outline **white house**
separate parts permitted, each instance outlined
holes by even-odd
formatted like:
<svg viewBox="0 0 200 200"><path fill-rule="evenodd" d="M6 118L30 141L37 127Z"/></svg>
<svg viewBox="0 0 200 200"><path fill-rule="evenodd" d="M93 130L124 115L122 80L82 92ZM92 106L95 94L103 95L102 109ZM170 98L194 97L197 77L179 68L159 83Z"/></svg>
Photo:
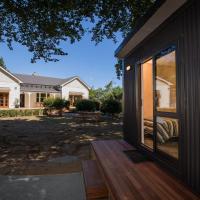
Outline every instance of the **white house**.
<svg viewBox="0 0 200 200"><path fill-rule="evenodd" d="M157 86L156 90L158 97L158 107L161 108L169 108L171 104L171 88L173 85L173 84L166 80L162 78L157 76L156 79L156 86Z"/></svg>
<svg viewBox="0 0 200 200"><path fill-rule="evenodd" d="M82 80L76 76L64 79L57 78L51 77L39 76L35 74L30 75L20 74L14 74L5 69L0 66L0 108L14 108L18 106L25 108L34 108L41 107L43 102L45 98L50 97L55 97L53 98L59 97L70 101L70 106L74 106L77 100L82 99L88 99L90 87Z"/></svg>

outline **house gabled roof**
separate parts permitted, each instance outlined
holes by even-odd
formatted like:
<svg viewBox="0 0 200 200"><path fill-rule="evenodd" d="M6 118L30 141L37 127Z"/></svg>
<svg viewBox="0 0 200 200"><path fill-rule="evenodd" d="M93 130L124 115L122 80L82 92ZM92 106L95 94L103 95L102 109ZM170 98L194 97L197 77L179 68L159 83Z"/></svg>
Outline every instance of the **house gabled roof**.
<svg viewBox="0 0 200 200"><path fill-rule="evenodd" d="M64 79L63 84L62 82L61 86L65 86L66 85L74 80L79 80L89 91L91 89L90 86L87 85L84 81L79 78L81 77L75 76L73 77L72 77L69 79Z"/></svg>
<svg viewBox="0 0 200 200"><path fill-rule="evenodd" d="M27 84L42 85L59 86L63 86L71 82L76 79L78 79L83 85L89 89L91 88L83 81L77 76L75 76L64 79L52 77L41 76L37 75L18 74L13 74L24 83Z"/></svg>
<svg viewBox="0 0 200 200"><path fill-rule="evenodd" d="M12 79L18 83L22 83L22 81L8 70L1 66L0 67L0 71L1 71Z"/></svg>
<svg viewBox="0 0 200 200"><path fill-rule="evenodd" d="M173 14L188 1L186 0L157 0L154 5L145 16L140 19L136 25L134 30L127 36L116 50L115 52L115 56L121 59L122 59L127 55L135 48L154 31Z"/></svg>
<svg viewBox="0 0 200 200"><path fill-rule="evenodd" d="M167 85L172 86L174 84L158 76L156 76L156 79L166 84Z"/></svg>
<svg viewBox="0 0 200 200"><path fill-rule="evenodd" d="M27 84L38 85L55 86L64 86L75 80L77 80L83 84L89 91L90 89L90 87L82 80L78 76L74 76L67 78L64 79L52 77L43 76L35 75L33 73L33 75L12 73L8 70L0 66L0 71L1 71L5 74L11 78L15 81L19 83Z"/></svg>
<svg viewBox="0 0 200 200"><path fill-rule="evenodd" d="M17 77L24 83L31 84L48 85L56 86L57 85L61 85L62 83L65 79L56 78L54 77L50 77L35 75L19 74L13 74ZM70 78L67 79L70 80L74 77L70 77Z"/></svg>

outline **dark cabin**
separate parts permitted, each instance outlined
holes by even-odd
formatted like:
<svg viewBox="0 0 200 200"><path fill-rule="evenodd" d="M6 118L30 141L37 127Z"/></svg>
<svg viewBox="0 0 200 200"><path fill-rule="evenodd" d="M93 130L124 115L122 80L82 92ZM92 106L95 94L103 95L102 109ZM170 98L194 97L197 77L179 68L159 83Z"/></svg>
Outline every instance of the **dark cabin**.
<svg viewBox="0 0 200 200"><path fill-rule="evenodd" d="M178 176L197 193L200 193L200 0L167 0L165 1L157 1L154 6L139 22L133 32L126 38L115 52L115 56L123 61L124 108L124 139L129 143L135 146L147 155L158 162L162 166Z"/></svg>

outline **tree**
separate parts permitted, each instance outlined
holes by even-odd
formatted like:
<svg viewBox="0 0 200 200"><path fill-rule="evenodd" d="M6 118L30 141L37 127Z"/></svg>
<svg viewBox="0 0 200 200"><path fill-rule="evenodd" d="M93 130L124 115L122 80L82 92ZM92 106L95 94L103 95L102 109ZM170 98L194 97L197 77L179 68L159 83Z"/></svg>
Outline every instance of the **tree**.
<svg viewBox="0 0 200 200"><path fill-rule="evenodd" d="M134 28L137 20L146 13L146 12L153 4L156 0L82 0L78 1L70 0L65 1L63 0L44 0L40 1L24 0L0 0L0 42L6 42L9 48L12 49L12 42L17 42L27 47L29 51L33 53L32 62L34 62L38 59L43 59L46 61L58 61L58 59L54 56L67 55L66 51L59 46L60 42L65 41L69 41L73 43L80 40L86 32L92 33L91 40L97 43L101 42L105 38L116 40L116 33L121 32L123 36L126 36L129 31ZM89 22L91 26L88 27L86 22Z"/></svg>
<svg viewBox="0 0 200 200"><path fill-rule="evenodd" d="M114 99L119 100L117 101L122 101L123 95L123 91L121 87L117 86L118 87L114 87L112 92L113 98Z"/></svg>
<svg viewBox="0 0 200 200"><path fill-rule="evenodd" d="M118 86L114 87L113 84L112 80L111 83L110 81L107 85L106 84L104 88L100 88L94 89L93 87L90 91L89 96L91 100L94 100L102 103L103 102L106 100L112 99L113 100L122 101L123 92L122 88Z"/></svg>
<svg viewBox="0 0 200 200"><path fill-rule="evenodd" d="M6 67L3 57L0 57L0 66L6 69Z"/></svg>
<svg viewBox="0 0 200 200"><path fill-rule="evenodd" d="M118 79L120 79L122 75L123 65L122 59L121 61L120 58L116 64L115 63L116 74Z"/></svg>

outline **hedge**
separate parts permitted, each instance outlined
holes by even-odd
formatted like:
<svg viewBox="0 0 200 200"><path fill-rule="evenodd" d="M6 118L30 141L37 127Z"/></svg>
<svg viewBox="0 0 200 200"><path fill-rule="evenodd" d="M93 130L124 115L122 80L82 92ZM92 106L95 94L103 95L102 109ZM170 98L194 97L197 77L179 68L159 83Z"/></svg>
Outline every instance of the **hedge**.
<svg viewBox="0 0 200 200"><path fill-rule="evenodd" d="M27 116L39 116L44 115L45 110L43 109L9 109L7 110L0 110L0 117L12 117Z"/></svg>
<svg viewBox="0 0 200 200"><path fill-rule="evenodd" d="M52 108L53 109L60 109L64 108L69 109L70 105L70 101L60 98L54 98L50 97L50 98L45 99L43 103L44 107L48 109Z"/></svg>
<svg viewBox="0 0 200 200"><path fill-rule="evenodd" d="M92 100L84 99L79 101L78 101L76 105L77 112L78 111L85 111L92 112L96 110L96 105L94 101Z"/></svg>
<svg viewBox="0 0 200 200"><path fill-rule="evenodd" d="M104 101L103 102L101 106L101 112L109 114L117 114L121 112L122 111L122 107L121 102L118 101L113 99L109 99Z"/></svg>

